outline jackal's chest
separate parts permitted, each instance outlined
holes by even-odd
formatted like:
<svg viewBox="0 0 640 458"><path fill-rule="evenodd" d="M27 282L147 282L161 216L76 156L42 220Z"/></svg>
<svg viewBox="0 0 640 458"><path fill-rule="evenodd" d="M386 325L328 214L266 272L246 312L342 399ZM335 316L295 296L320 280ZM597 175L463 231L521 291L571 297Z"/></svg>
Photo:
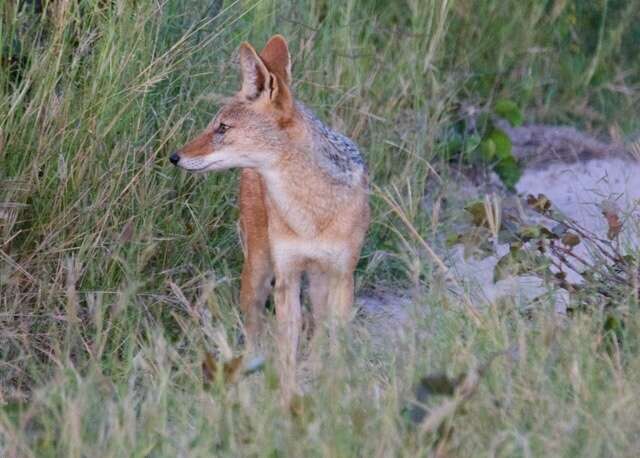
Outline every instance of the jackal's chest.
<svg viewBox="0 0 640 458"><path fill-rule="evenodd" d="M270 232L276 232L282 235L290 235L303 240L317 238L335 218L340 206L336 199L332 197L332 193L324 187L308 174L288 175L280 174L275 176L266 176L267 192L265 201L269 220Z"/></svg>
<svg viewBox="0 0 640 458"><path fill-rule="evenodd" d="M341 240L331 240L319 238L313 239L306 239L298 237L279 238L277 237L270 240L272 258L276 266L297 265L304 269L308 263L330 266L339 266L348 262L350 258L350 252L348 244Z"/></svg>
<svg viewBox="0 0 640 458"><path fill-rule="evenodd" d="M266 185L265 203L267 212L269 240L272 257L276 265L313 262L324 264L338 265L351 258L353 240L361 238L356 220L358 212L352 211L354 206L358 208L362 206L357 204L362 197L349 188L333 186L307 168L301 168L296 174L286 173L263 174Z"/></svg>

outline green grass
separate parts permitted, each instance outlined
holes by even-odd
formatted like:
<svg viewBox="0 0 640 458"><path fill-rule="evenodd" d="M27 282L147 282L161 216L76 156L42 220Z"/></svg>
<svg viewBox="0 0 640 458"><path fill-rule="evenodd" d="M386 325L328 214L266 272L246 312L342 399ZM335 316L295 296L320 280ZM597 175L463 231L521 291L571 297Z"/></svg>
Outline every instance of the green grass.
<svg viewBox="0 0 640 458"><path fill-rule="evenodd" d="M638 314L628 314L621 346L607 345L603 313L583 314L560 324L545 304L529 318L518 314L518 303L478 304L480 319L470 317L463 301L447 292L408 224L429 242L447 224L423 212L420 204L432 165L444 171L450 137L459 134L460 104L487 110L499 99L513 100L525 113L526 122L569 123L601 134L613 128L632 137L640 128L639 1L582 1L488 0L328 1L190 2L108 2L89 0L48 2L40 13L29 3L20 10L13 1L0 2L0 405L0 456L429 456L439 437L410 427L400 413L420 377L436 370L455 375L485 361L492 352L517 346L518 359L497 358L480 384L479 391L451 421L450 449L459 456L633 456L640 446L640 374ZM360 289L378 284L419 286L425 293L415 299L416 319L400 341L379 347L355 324L342 341L341 351L305 377L308 405L301 418L280 411L269 352L265 371L229 387L204 388L200 365L205 351L216 351L224 358L236 354L238 278L241 262L236 225L236 172L193 177L170 167L167 156L206 125L222 101L240 85L234 60L239 42L248 39L258 46L276 31L289 38L294 62L295 93L330 123L354 138L364 150L376 190L372 196L373 220L357 276Z"/></svg>

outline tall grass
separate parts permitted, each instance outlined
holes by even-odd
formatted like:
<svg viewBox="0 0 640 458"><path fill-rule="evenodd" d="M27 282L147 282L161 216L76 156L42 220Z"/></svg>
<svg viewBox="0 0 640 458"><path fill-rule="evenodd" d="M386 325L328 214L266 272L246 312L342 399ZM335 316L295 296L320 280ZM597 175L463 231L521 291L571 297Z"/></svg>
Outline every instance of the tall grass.
<svg viewBox="0 0 640 458"><path fill-rule="evenodd" d="M0 179L0 455L5 456L348 456L429 455L439 437L418 432L399 414L418 377L438 369L454 375L482 362L494 351L517 346L518 358L497 360L463 414L453 417L449 448L459 455L542 456L631 456L638 450L640 374L637 315L626 320L624 346L608 345L598 313L561 324L551 317L551 303L524 319L515 303L478 304L482 319L471 319L467 304L447 291L415 234L430 241L444 224L422 210L423 189L436 177L432 168L444 161L444 145L464 103L483 108L498 98L514 99L534 122L572 122L601 133L613 128L632 135L639 127L638 2L411 0L401 2L365 1L209 1L115 2L111 1L0 2ZM194 177L169 167L166 156L207 124L224 97L238 88L235 50L243 39L259 45L277 31L290 39L294 63L294 91L331 124L353 137L363 148L378 192L372 197L374 218L358 273L359 286L416 284L415 319L399 339L381 345L357 322L343 339L342 353L320 366L312 364L305 379L306 409L295 417L281 412L269 358L265 371L230 386L203 387L200 365L205 351L215 351L222 360L237 354L239 246L237 241L236 172Z"/></svg>

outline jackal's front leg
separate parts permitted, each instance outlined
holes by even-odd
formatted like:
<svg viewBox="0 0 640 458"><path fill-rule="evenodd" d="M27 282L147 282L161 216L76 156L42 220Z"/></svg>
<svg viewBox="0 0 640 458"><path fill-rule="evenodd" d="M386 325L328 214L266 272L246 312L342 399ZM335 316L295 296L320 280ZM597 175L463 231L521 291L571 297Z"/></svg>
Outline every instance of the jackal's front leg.
<svg viewBox="0 0 640 458"><path fill-rule="evenodd" d="M275 301L277 325L277 343L279 358L279 376L283 403L288 404L297 390L296 371L296 362L301 323L300 285L301 273L297 272L276 272Z"/></svg>
<svg viewBox="0 0 640 458"><path fill-rule="evenodd" d="M271 290L271 283L273 276L273 269L268 251L262 249L254 246L252 251L245 257L241 278L240 306L244 316L244 324L246 341L248 348L253 348L257 343L264 318L265 303Z"/></svg>
<svg viewBox="0 0 640 458"><path fill-rule="evenodd" d="M260 176L256 171L249 169L244 169L241 174L240 185L240 219L244 253L245 257L241 280L240 306L244 316L244 324L247 344L249 348L255 345L259 335L266 301L271 289L271 281L273 277L273 269L268 238L268 217L264 199L265 197L264 185Z"/></svg>

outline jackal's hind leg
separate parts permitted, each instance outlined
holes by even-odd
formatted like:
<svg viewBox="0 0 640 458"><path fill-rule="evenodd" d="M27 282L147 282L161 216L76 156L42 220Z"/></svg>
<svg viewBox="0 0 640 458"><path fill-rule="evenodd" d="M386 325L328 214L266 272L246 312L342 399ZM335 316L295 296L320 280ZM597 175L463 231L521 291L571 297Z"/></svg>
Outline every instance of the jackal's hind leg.
<svg viewBox="0 0 640 458"><path fill-rule="evenodd" d="M312 266L307 270L307 274L309 281L309 294L311 305L311 316L309 330L307 336L311 347L316 346L316 343L322 335L325 329L325 323L328 311L327 302L329 291L329 276L321 266Z"/></svg>
<svg viewBox="0 0 640 458"><path fill-rule="evenodd" d="M342 272L340 273L335 273L331 276L329 289L328 302L329 314L341 325L348 323L353 317L354 289L354 279L353 272L346 273Z"/></svg>
<svg viewBox="0 0 640 458"><path fill-rule="evenodd" d="M349 272L334 272L330 275L329 288L329 292L327 301L330 351L335 355L338 349L338 343L340 332L344 330L346 325L350 322L353 317L354 289L354 282L353 271Z"/></svg>

